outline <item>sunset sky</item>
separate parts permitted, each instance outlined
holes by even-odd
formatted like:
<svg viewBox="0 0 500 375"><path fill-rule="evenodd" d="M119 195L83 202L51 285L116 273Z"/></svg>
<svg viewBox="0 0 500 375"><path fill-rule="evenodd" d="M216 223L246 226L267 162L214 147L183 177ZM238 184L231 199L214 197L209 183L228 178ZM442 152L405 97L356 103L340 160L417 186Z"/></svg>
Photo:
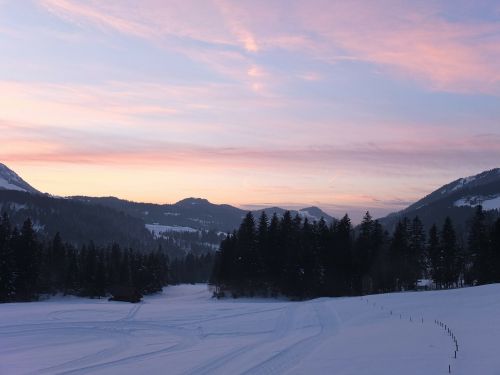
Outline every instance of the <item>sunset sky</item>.
<svg viewBox="0 0 500 375"><path fill-rule="evenodd" d="M192 196L246 208L276 205L292 208L316 205L337 216L348 211L356 221L367 208L377 217L399 209L451 180L500 166L500 1L301 1L147 0L136 1L0 0L0 160L38 189L57 195L115 196L138 201L170 203Z"/></svg>

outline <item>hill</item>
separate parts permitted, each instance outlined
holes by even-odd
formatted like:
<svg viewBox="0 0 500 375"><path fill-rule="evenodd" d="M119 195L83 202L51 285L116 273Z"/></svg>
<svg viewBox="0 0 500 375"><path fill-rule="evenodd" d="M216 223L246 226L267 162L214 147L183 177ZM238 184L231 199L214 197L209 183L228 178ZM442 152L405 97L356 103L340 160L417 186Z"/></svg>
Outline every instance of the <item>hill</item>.
<svg viewBox="0 0 500 375"><path fill-rule="evenodd" d="M154 223L166 226L173 226L203 230L212 230L224 232L231 232L239 227L241 220L248 211L226 204L214 204L205 199L199 198L187 198L173 204L163 204L141 203L133 202L112 197L97 197L75 196L70 199L92 204L97 204L115 209L142 220L147 224L152 224ZM291 210L292 216L297 214L310 220L319 220L323 217L328 223L334 219L317 207L310 207L299 210ZM287 210L279 207L272 207L259 210L252 211L255 217L258 217L264 210L269 217L275 213L280 216Z"/></svg>
<svg viewBox="0 0 500 375"><path fill-rule="evenodd" d="M473 216L474 208L478 205L482 205L485 210L489 211L488 215L493 219L499 214L500 204L500 168L489 170L470 177L460 178L443 186L401 211L389 215L378 220L389 230L393 230L397 221L404 217L412 218L418 215L427 229L435 223L440 227L448 215L451 218L459 231L464 229L468 220Z"/></svg>

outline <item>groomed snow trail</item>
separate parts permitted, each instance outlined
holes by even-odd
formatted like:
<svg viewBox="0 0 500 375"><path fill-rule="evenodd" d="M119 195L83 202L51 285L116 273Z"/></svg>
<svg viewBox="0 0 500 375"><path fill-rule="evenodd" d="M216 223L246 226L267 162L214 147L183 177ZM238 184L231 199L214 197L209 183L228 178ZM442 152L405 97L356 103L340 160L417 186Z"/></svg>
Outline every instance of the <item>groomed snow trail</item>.
<svg viewBox="0 0 500 375"><path fill-rule="evenodd" d="M403 293L347 298L324 298L300 302L261 299L213 300L205 285L167 287L163 293L145 298L144 303L132 304L66 297L41 302L0 305L0 374L181 374L185 375L222 374L359 374L446 374L451 364L453 374L500 374L500 359L497 350L500 337L500 285L437 292ZM457 360L453 358L450 337L436 327L435 319L449 323L462 342Z"/></svg>

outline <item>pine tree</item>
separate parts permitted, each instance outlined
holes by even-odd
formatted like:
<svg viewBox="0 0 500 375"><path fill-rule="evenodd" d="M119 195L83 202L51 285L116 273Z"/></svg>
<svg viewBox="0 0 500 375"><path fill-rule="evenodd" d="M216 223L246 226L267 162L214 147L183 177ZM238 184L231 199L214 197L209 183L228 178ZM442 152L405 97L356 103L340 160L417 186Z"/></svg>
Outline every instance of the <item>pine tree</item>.
<svg viewBox="0 0 500 375"><path fill-rule="evenodd" d="M386 292L392 291L394 287L394 283L391 277L389 246L390 242L388 233L383 228L381 224L377 221L375 221L372 239L375 253L373 263L370 268L371 268L370 274L372 275L373 283L373 291Z"/></svg>
<svg viewBox="0 0 500 375"><path fill-rule="evenodd" d="M494 224L491 229L491 243L490 241L492 259L491 260L491 266L493 271L492 278L492 282L496 283L500 282L500 217Z"/></svg>
<svg viewBox="0 0 500 375"><path fill-rule="evenodd" d="M294 263L295 259L290 259L293 255L294 252L293 247L295 246L294 241L294 233L293 235L294 227L293 220L290 212L286 211L283 215L283 217L280 222L278 232L278 242L276 247L274 250L278 259L278 267L277 271L278 281L278 288L280 292L288 295L289 291L288 283L291 282L293 271L294 273Z"/></svg>
<svg viewBox="0 0 500 375"><path fill-rule="evenodd" d="M97 251L94 243L91 242L87 248L81 252L82 270L82 275L83 292L85 296L89 296L93 298L98 295L96 284L97 268Z"/></svg>
<svg viewBox="0 0 500 375"><path fill-rule="evenodd" d="M255 221L251 211L245 217L237 233L238 241L237 268L243 277L244 278L241 287L240 294L248 294L252 295L255 291L256 287L255 283L262 268L257 247L257 235Z"/></svg>
<svg viewBox="0 0 500 375"><path fill-rule="evenodd" d="M359 233L356 242L353 260L353 264L355 276L354 286L356 294L365 293L370 293L373 289L373 281L372 276L370 273L373 263L376 251L376 244L374 240L375 223L372 218L369 212L366 213L359 227Z"/></svg>
<svg viewBox="0 0 500 375"><path fill-rule="evenodd" d="M332 232L328 227L324 219L322 217L315 227L315 234L317 238L317 250L319 261L318 273L319 289L319 294L325 296L332 295L332 291L333 287L331 285L330 279L333 278L333 270L329 270L329 265L333 265L333 257Z"/></svg>
<svg viewBox="0 0 500 375"><path fill-rule="evenodd" d="M427 253L429 254L430 266L430 274L434 282L438 288L441 288L444 280L443 271L444 273L444 268L443 259L437 226L434 224L431 228L429 232L429 237L427 245Z"/></svg>
<svg viewBox="0 0 500 375"><path fill-rule="evenodd" d="M95 283L94 290L95 296L99 297L104 297L108 288L106 274L106 267L104 254L100 250L96 256L95 277Z"/></svg>
<svg viewBox="0 0 500 375"><path fill-rule="evenodd" d="M15 296L15 260L11 240L11 226L10 221L6 213L0 219L0 302L8 302Z"/></svg>
<svg viewBox="0 0 500 375"><path fill-rule="evenodd" d="M280 230L281 224L275 212L271 219L268 230L268 241L265 262L267 266L266 278L268 282L271 296L276 296L279 292L279 283L281 272L282 260L280 252L280 244L281 240L280 235Z"/></svg>
<svg viewBox="0 0 500 375"><path fill-rule="evenodd" d="M72 294L76 295L81 294L81 285L80 281L81 279L80 274L80 270L78 261L77 252L75 249L68 249L67 260L67 264L65 273L64 288L64 294Z"/></svg>
<svg viewBox="0 0 500 375"><path fill-rule="evenodd" d="M268 230L269 224L267 214L263 210L259 219L257 228L256 247L257 251L258 267L256 281L257 286L261 291L266 296L270 288L269 281L269 276L270 272L268 258L269 252L271 251L269 247L269 235Z"/></svg>
<svg viewBox="0 0 500 375"><path fill-rule="evenodd" d="M122 260L122 252L119 245L117 243L113 243L109 252L108 265L108 278L110 286L115 287L119 285L121 281L120 278L120 272Z"/></svg>
<svg viewBox="0 0 500 375"><path fill-rule="evenodd" d="M14 251L14 255L16 266L15 291L16 295L16 300L21 301L28 301L37 298L37 283L39 275L40 246L36 239L36 235L31 220L27 219L24 223L19 234L15 230L13 235Z"/></svg>
<svg viewBox="0 0 500 375"><path fill-rule="evenodd" d="M282 290L284 294L296 298L303 298L304 292L304 271L303 266L301 263L301 249L302 245L301 240L301 235L302 221L299 215L296 215L290 222L290 226L288 229L288 234L286 237L284 251L285 257L282 278ZM286 224L281 226L285 231Z"/></svg>
<svg viewBox="0 0 500 375"><path fill-rule="evenodd" d="M409 224L407 217L399 221L394 232L390 247L390 270L391 278L395 283L395 290L407 289L411 288L411 284L412 276L408 266L409 242L409 232L408 228Z"/></svg>
<svg viewBox="0 0 500 375"><path fill-rule="evenodd" d="M484 284L492 281L493 277L492 261L491 251L490 253L489 235L486 222L486 217L481 205L476 208L476 211L471 223L468 239L468 252L472 273L472 279L476 280L480 284Z"/></svg>
<svg viewBox="0 0 500 375"><path fill-rule="evenodd" d="M333 247L332 256L328 265L327 276L331 283L329 287L333 294L334 295L349 295L353 293L353 273L352 260L353 238L353 232L351 222L349 217L346 213L342 219L335 223L332 227L332 241Z"/></svg>
<svg viewBox="0 0 500 375"><path fill-rule="evenodd" d="M299 258L301 276L301 289L300 293L302 298L307 297L313 297L319 294L318 293L320 288L320 263L317 239L315 235L315 224L310 224L307 218L305 218L301 231L301 244Z"/></svg>
<svg viewBox="0 0 500 375"><path fill-rule="evenodd" d="M64 284L66 268L66 255L65 248L59 233L56 233L50 245L42 246L42 256L40 281L42 290L49 293L55 294L55 293L64 289Z"/></svg>
<svg viewBox="0 0 500 375"><path fill-rule="evenodd" d="M441 233L441 245L443 260L443 280L446 287L448 288L458 284L458 280L460 275L460 270L458 262L458 256L459 252L456 235L451 218L447 217L443 226Z"/></svg>
<svg viewBox="0 0 500 375"><path fill-rule="evenodd" d="M426 242L424 229L421 221L417 215L411 222L409 242L409 270L410 268L412 282L416 284L418 279L427 277L428 259L425 243Z"/></svg>
<svg viewBox="0 0 500 375"><path fill-rule="evenodd" d="M59 291L64 282L65 277L66 255L66 250L59 232L57 232L53 239L52 246L52 251L54 262L53 267L53 271L55 275L53 280L56 287L54 288Z"/></svg>

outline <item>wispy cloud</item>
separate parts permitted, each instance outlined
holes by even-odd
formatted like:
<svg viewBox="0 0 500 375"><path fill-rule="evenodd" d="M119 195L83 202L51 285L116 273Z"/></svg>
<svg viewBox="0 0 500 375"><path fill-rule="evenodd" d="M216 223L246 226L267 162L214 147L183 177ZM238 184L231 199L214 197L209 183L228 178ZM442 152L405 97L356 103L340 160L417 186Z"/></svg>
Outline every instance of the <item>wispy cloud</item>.
<svg viewBox="0 0 500 375"><path fill-rule="evenodd" d="M389 71L393 70L407 78L422 81L433 89L438 90L461 92L477 92L498 94L500 90L500 72L495 62L500 58L500 26L496 23L484 21L480 22L452 22L443 17L447 10L435 4L411 3L399 1L369 2L354 1L340 3L323 1L314 8L301 2L302 21L306 28L315 32L326 40L326 44L318 44L319 54L326 59L334 54L330 46L335 46L347 52L352 58L377 64Z"/></svg>
<svg viewBox="0 0 500 375"><path fill-rule="evenodd" d="M56 15L60 16L70 21L81 24L84 21L91 22L96 25L103 28L111 28L121 32L142 37L152 37L157 35L153 27L148 26L146 22L136 22L130 18L130 13L127 17L122 17L111 12L105 12L105 8L98 7L96 3L91 3L85 4L68 0L41 0L40 4L45 7Z"/></svg>
<svg viewBox="0 0 500 375"><path fill-rule="evenodd" d="M206 3L177 1L159 4L150 0L142 2L140 8L121 3L90 2L85 5L71 0L41 0L41 4L56 14L78 23L85 22L124 33L158 41L170 37L185 37L219 46L235 47L242 51L253 53L278 49L288 49L333 63L345 59L362 61L379 65L390 74L421 82L433 90L460 92L474 92L496 94L500 93L500 73L496 62L500 60L500 26L496 22L474 20L461 22L451 21L443 16L447 10L445 5L413 3L394 0L379 2L354 1L346 2L335 2L319 0L294 2L286 6L254 3L246 1L235 3L221 0ZM199 12L192 12L193 7L202 7Z"/></svg>
<svg viewBox="0 0 500 375"><path fill-rule="evenodd" d="M425 170L445 171L457 163L471 167L486 165L493 160L500 160L500 135L480 135L463 139L452 139L388 142L376 144L356 143L334 146L315 146L279 148L210 146L150 137L146 134L138 137L126 133L120 134L115 133L107 134L105 130L100 131L51 126L40 127L36 124L18 123L2 120L0 124L1 131L8 136L11 142L40 142L45 147L32 147L28 149L19 149L15 147L11 150L1 149L0 158L7 160L21 160L26 159L42 162L80 162L84 159L90 163L130 163L134 164L151 163L175 163L180 166L197 169L207 167L248 168L252 167L271 170L282 169L293 171L298 169L311 170L331 169L341 173L349 171L377 174L381 172L385 175L400 175L405 166L412 164L412 169L404 172L407 176L420 174ZM109 142L110 136L114 137L113 142Z"/></svg>

